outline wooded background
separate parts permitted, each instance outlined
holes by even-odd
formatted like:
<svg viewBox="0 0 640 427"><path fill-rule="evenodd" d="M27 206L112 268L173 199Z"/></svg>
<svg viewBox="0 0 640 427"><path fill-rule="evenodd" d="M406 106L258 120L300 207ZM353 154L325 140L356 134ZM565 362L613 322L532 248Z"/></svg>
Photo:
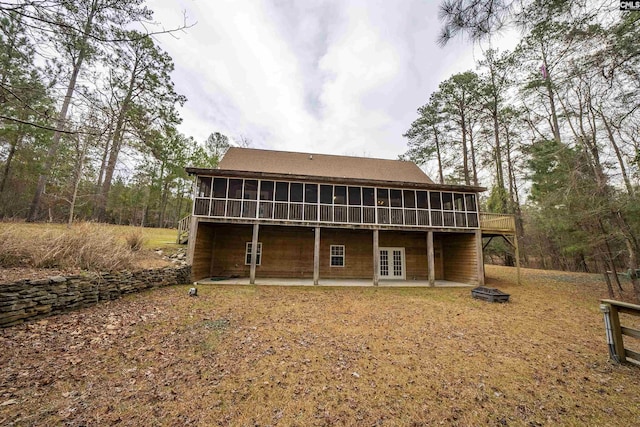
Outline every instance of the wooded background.
<svg viewBox="0 0 640 427"><path fill-rule="evenodd" d="M491 188L482 201L484 211L515 214L523 264L537 267L585 271L627 270L638 266L639 205L637 197L640 160L640 13L619 11L619 1L446 0L441 3L443 50L451 37L462 36L479 45L482 54L476 69L448 77L430 96L407 131L408 151L401 157L422 164L436 182L481 185ZM0 218L68 222L78 219L124 224L171 227L191 209L191 181L183 169L188 165L199 167L215 166L229 145L228 137L214 131L207 141L196 141L176 130L181 120L177 110L186 100L172 83L173 60L154 40L153 16L143 0L20 0L0 3ZM523 38L512 52L488 48L492 35L507 24L519 31ZM497 241L487 248L487 259L508 264L514 262L509 248ZM184 26L160 32L184 30L190 24ZM245 146L250 144L246 139L235 137Z"/></svg>

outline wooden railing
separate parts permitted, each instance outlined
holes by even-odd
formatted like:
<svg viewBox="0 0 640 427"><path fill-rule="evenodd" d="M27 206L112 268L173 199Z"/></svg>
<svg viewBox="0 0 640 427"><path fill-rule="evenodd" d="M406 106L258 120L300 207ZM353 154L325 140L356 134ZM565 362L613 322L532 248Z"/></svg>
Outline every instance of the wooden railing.
<svg viewBox="0 0 640 427"><path fill-rule="evenodd" d="M482 231L496 232L509 233L515 233L515 219L513 215L507 214L500 214L480 212L479 216L480 220L480 227Z"/></svg>
<svg viewBox="0 0 640 427"><path fill-rule="evenodd" d="M640 305L633 304L611 300L601 300L600 309L604 313L605 330L611 359L618 363L628 362L640 366L640 353L624 347L623 335L638 339L640 339L640 330L630 328L630 327L621 326L620 322L619 313L626 313L635 316L640 316Z"/></svg>
<svg viewBox="0 0 640 427"><path fill-rule="evenodd" d="M191 214L185 217L178 221L178 225L177 244L183 244L187 242L189 237L191 217Z"/></svg>

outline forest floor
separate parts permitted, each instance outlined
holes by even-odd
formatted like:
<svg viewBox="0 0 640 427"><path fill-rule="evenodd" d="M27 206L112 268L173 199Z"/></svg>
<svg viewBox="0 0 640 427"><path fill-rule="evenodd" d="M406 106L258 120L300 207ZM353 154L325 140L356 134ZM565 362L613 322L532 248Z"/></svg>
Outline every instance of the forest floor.
<svg viewBox="0 0 640 427"><path fill-rule="evenodd" d="M609 363L599 298L606 297L606 288L600 276L523 269L521 285L516 284L515 268L487 266L487 284L512 295L508 304L493 304L470 298L470 288L354 288L200 285L197 298L187 296L188 285L169 287L127 297L70 313L0 331L0 425L300 425L391 425L640 425L640 368ZM623 318L624 325L640 328L640 318Z"/></svg>

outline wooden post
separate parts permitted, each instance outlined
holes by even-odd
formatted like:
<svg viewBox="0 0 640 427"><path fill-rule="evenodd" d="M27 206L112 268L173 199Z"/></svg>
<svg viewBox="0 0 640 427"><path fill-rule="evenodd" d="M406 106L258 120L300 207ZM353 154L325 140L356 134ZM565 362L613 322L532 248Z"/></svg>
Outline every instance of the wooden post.
<svg viewBox="0 0 640 427"><path fill-rule="evenodd" d="M625 352L621 328L618 310L616 306L610 305L610 315L613 337L614 345L617 356L620 363L624 363L626 361L626 357Z"/></svg>
<svg viewBox="0 0 640 427"><path fill-rule="evenodd" d="M482 236L482 232L479 228L475 233L476 241L477 260L477 264L478 286L484 286L485 280L483 254Z"/></svg>
<svg viewBox="0 0 640 427"><path fill-rule="evenodd" d="M516 259L517 279L517 284L520 285L521 283L520 261L519 247L518 243L517 230L514 234L515 255Z"/></svg>
<svg viewBox="0 0 640 427"><path fill-rule="evenodd" d="M314 285L319 285L319 264L320 254L319 256L320 248L320 227L315 227L314 255L314 264L313 281Z"/></svg>
<svg viewBox="0 0 640 427"><path fill-rule="evenodd" d="M379 277L379 230L374 228L373 233L373 285L378 287Z"/></svg>
<svg viewBox="0 0 640 427"><path fill-rule="evenodd" d="M258 242L259 224L255 223L253 226L253 231L251 251L251 255L250 278L250 284L255 284L256 269L258 248Z"/></svg>
<svg viewBox="0 0 640 427"><path fill-rule="evenodd" d="M188 241L187 250L187 263L193 266L194 252L197 235L199 223L198 217L192 215L190 219L191 223L190 225Z"/></svg>
<svg viewBox="0 0 640 427"><path fill-rule="evenodd" d="M428 280L431 287L435 286L435 262L434 247L433 232L428 230L427 235L427 250L428 272Z"/></svg>

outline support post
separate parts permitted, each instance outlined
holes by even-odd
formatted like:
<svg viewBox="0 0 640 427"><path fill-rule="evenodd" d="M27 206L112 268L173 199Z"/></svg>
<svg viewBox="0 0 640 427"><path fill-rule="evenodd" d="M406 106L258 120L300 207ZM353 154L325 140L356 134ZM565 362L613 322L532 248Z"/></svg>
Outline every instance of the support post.
<svg viewBox="0 0 640 427"><path fill-rule="evenodd" d="M428 272L428 280L431 287L435 286L435 262L434 247L433 232L428 230L427 235L427 250Z"/></svg>
<svg viewBox="0 0 640 427"><path fill-rule="evenodd" d="M319 256L320 248L320 227L315 227L314 253L314 264L313 281L314 285L319 285L319 264L320 254Z"/></svg>
<svg viewBox="0 0 640 427"><path fill-rule="evenodd" d="M379 277L379 230L374 228L373 233L373 285L378 287Z"/></svg>
<svg viewBox="0 0 640 427"><path fill-rule="evenodd" d="M626 361L626 357L622 335L618 311L616 307L609 303L603 302L600 306L600 310L604 313L605 329L607 338L607 342L609 346L609 351L611 359L617 363L623 363Z"/></svg>
<svg viewBox="0 0 640 427"><path fill-rule="evenodd" d="M253 230L251 252L250 278L250 284L255 284L256 269L258 248L258 242L259 224L255 223L253 226Z"/></svg>
<svg viewBox="0 0 640 427"><path fill-rule="evenodd" d="M187 248L187 263L193 266L194 254L195 247L198 229L199 223L198 217L192 215L190 219L190 225L188 241Z"/></svg>
<svg viewBox="0 0 640 427"><path fill-rule="evenodd" d="M519 247L517 233L518 232L514 233L514 240L515 252L517 275L517 284L520 285L521 283L520 261Z"/></svg>
<svg viewBox="0 0 640 427"><path fill-rule="evenodd" d="M477 264L478 286L484 286L485 282L484 262L483 257L482 230L478 229L475 233L476 246L477 256Z"/></svg>

